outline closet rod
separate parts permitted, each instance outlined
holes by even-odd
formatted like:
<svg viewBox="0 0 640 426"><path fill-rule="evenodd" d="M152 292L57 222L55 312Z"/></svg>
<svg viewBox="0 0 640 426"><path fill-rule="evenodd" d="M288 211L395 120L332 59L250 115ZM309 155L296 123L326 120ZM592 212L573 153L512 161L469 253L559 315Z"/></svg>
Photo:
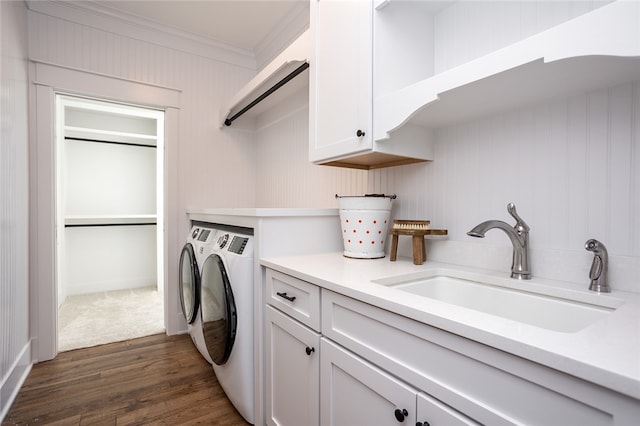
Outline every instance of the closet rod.
<svg viewBox="0 0 640 426"><path fill-rule="evenodd" d="M155 222L142 222L140 223L103 223L81 224L64 224L65 228L74 227L98 227L121 226L154 226L158 224Z"/></svg>
<svg viewBox="0 0 640 426"><path fill-rule="evenodd" d="M95 139L84 138L72 137L65 137L65 141L66 140L80 141L91 142L122 145L131 146L143 147L150 148L157 148L157 145L150 145L128 142L124 142L114 141Z"/></svg>
<svg viewBox="0 0 640 426"><path fill-rule="evenodd" d="M286 76L265 92L235 114L232 116L225 119L224 124L229 127L235 120L244 114L267 97L308 68L310 63L305 62Z"/></svg>

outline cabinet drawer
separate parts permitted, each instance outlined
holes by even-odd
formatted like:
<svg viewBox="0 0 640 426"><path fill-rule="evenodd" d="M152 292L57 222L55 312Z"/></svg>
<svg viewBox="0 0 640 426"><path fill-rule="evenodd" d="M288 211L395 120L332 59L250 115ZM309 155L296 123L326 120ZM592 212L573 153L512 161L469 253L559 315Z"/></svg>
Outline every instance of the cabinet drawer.
<svg viewBox="0 0 640 426"><path fill-rule="evenodd" d="M317 286L282 273L268 269L266 271L266 303L271 305L308 326L316 331L320 331L320 290Z"/></svg>
<svg viewBox="0 0 640 426"><path fill-rule="evenodd" d="M390 312L329 291L323 291L322 331L324 335L405 381L482 424L503 425L523 424L532 425L562 424L569 425L602 425L627 424L615 418L615 412L621 408L611 392L562 373Z"/></svg>

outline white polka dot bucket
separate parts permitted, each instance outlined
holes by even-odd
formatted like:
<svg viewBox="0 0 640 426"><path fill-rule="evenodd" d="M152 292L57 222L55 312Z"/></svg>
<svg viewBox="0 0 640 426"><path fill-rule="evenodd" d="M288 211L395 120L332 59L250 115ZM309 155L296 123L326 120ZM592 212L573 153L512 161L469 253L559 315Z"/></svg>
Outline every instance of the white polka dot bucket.
<svg viewBox="0 0 640 426"><path fill-rule="evenodd" d="M336 196L339 200L341 229L344 247L344 256L353 258L372 259L385 257L384 247L388 236L388 229L390 218L392 200L396 198L396 195L389 196L373 194L362 196Z"/></svg>

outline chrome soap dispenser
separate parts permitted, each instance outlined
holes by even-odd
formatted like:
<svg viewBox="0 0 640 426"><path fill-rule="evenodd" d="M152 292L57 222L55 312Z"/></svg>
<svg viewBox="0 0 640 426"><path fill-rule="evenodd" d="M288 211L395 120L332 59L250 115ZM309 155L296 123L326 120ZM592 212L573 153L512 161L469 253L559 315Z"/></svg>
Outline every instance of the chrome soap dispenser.
<svg viewBox="0 0 640 426"><path fill-rule="evenodd" d="M585 248L586 250L594 253L594 257L589 276L591 280L589 290L598 292L607 293L611 292L607 279L608 265L608 254L605 245L596 239L589 239L585 244Z"/></svg>

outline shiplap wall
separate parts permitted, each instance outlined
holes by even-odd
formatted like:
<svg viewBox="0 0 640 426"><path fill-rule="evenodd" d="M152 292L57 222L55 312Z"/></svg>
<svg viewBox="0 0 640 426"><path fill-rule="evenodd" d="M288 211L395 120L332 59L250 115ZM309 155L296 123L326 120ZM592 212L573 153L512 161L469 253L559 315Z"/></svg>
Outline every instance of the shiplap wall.
<svg viewBox="0 0 640 426"><path fill-rule="evenodd" d="M0 3L0 57L0 224L0 421L3 418L28 371L31 360L29 334L28 225L28 101L26 7L23 2L4 2Z"/></svg>
<svg viewBox="0 0 640 426"><path fill-rule="evenodd" d="M36 12L29 12L29 54L32 59L78 69L91 71L117 77L181 90L181 106L179 118L179 157L166 159L179 168L179 197L181 207L240 207L253 206L254 200L253 145L250 138L221 131L218 125L218 111L224 102L254 74L255 70L183 51L165 47L136 38L81 24Z"/></svg>
<svg viewBox="0 0 640 426"><path fill-rule="evenodd" d="M260 116L257 122L256 141L256 174L258 178L256 182L256 206L261 207L286 207L321 208L332 207L337 208L336 194L343 195L362 195L366 193L367 185L367 171L316 165L309 162L308 139L309 124L308 90L304 89L285 103Z"/></svg>
<svg viewBox="0 0 640 426"><path fill-rule="evenodd" d="M565 0L491 1L475 0L477 1L453 2L434 16L434 72L438 73L487 54L538 33L607 4L614 0L593 0L585 1Z"/></svg>
<svg viewBox="0 0 640 426"><path fill-rule="evenodd" d="M429 245L430 259L508 270L510 265L510 242L501 231L490 231L483 240L470 238L465 233L483 220L498 219L514 223L506 211L507 202L515 203L520 215L531 228L531 260L534 276L587 283L592 255L584 250L584 244L589 237L599 239L607 246L612 264L610 271L613 288L640 291L640 255L640 80L516 110L439 130L436 134L435 158L433 162L374 171L369 174L369 191L398 193L392 216L398 219L431 219L433 227L449 229L449 238L443 241L433 240ZM495 257L486 253L496 247Z"/></svg>

